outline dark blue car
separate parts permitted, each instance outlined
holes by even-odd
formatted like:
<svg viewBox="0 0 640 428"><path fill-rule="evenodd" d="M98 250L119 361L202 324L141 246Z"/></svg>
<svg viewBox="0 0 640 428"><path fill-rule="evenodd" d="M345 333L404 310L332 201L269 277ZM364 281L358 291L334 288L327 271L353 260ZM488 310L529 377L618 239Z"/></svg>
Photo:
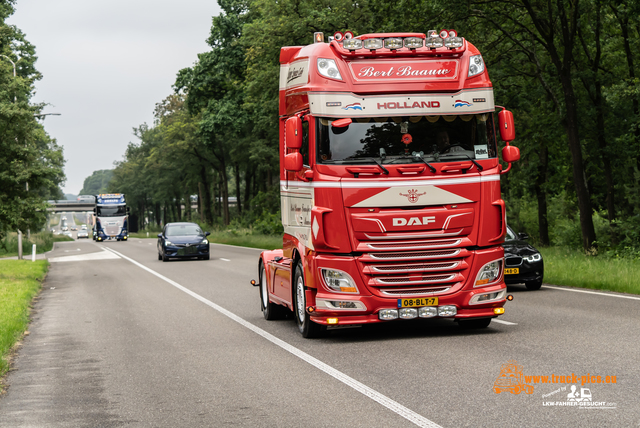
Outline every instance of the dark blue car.
<svg viewBox="0 0 640 428"><path fill-rule="evenodd" d="M195 223L179 222L166 224L162 233L157 235L158 239L157 247L158 251L158 260L167 261L171 258L176 258L187 259L196 258L206 260L210 259L209 243L206 237L210 235L210 232L203 232L201 228Z"/></svg>

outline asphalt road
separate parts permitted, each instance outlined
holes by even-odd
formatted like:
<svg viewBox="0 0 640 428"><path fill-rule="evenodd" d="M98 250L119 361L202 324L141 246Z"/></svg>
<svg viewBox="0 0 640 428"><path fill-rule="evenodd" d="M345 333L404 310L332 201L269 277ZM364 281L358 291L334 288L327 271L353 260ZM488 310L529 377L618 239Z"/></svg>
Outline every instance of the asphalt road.
<svg viewBox="0 0 640 428"><path fill-rule="evenodd" d="M42 293L35 305L32 324L7 381L10 389L0 400L0 427L102 427L121 426L180 427L221 426L272 427L297 426L320 427L494 426L507 427L536 426L623 427L640 425L640 367L640 297L577 291L546 286L531 293L522 286L508 289L516 298L506 306L506 314L482 331L465 331L449 320L420 322L398 321L363 328L336 330L323 339L307 340L300 336L293 320L265 321L260 311L258 290L248 283L256 274L259 250L213 245L211 261L158 261L155 239L133 239L129 242L95 243L91 241L61 242L47 257L53 262ZM531 394L492 390L503 365L516 360L525 376L548 376L548 383L524 378L534 388ZM568 404L572 385L595 405L588 407ZM595 383L593 376L615 376L615 383ZM552 375L567 376L563 381L552 382Z"/></svg>

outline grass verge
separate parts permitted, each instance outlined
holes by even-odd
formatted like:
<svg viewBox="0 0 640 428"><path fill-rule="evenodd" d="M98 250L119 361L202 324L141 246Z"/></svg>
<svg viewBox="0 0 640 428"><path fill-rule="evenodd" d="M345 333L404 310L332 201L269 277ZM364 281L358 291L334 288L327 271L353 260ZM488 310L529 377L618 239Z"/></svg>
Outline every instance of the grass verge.
<svg viewBox="0 0 640 428"><path fill-rule="evenodd" d="M49 251L53 248L54 242L73 241L73 238L63 235L55 235L52 233L47 231L31 234L31 239L27 240L25 235L23 235L23 255L25 258L30 257L32 250L32 245L36 243L36 252L39 254ZM18 244L17 233L11 233L6 236L4 240L0 242L0 257L13 257L18 255Z"/></svg>
<svg viewBox="0 0 640 428"><path fill-rule="evenodd" d="M588 256L579 251L560 247L539 248L544 258L544 282L552 284L636 294L640 294L640 260L628 258L616 258L596 256Z"/></svg>
<svg viewBox="0 0 640 428"><path fill-rule="evenodd" d="M0 380L4 377L9 368L9 356L16 342L21 339L28 325L31 302L41 289L41 283L45 276L49 265L48 261L42 260L34 262L22 260L2 260L0 264L0 327L0 374ZM1 381L0 382L0 391L3 387Z"/></svg>

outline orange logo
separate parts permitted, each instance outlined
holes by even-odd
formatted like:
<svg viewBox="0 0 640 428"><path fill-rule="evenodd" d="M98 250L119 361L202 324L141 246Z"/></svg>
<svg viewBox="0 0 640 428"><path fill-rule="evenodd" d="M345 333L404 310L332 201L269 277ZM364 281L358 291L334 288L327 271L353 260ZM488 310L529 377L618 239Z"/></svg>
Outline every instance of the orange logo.
<svg viewBox="0 0 640 428"><path fill-rule="evenodd" d="M499 394L504 391L507 391L513 394L519 394L524 391L527 394L531 394L535 391L533 386L525 383L524 379L523 368L521 365L516 365L517 361L511 361L501 366L500 373L493 385L493 389L495 393Z"/></svg>

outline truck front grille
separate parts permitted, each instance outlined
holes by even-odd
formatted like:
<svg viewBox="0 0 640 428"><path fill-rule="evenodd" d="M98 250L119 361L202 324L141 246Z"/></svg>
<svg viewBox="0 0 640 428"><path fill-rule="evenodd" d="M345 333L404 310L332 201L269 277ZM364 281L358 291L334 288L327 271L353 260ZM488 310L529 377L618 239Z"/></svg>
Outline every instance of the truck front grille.
<svg viewBox="0 0 640 428"><path fill-rule="evenodd" d="M419 251L398 251L390 253L384 252L373 252L364 254L358 258L359 264L368 288L374 293L382 297L394 297L428 295L439 294L454 291L462 286L469 271L471 252L463 248L454 248Z"/></svg>

